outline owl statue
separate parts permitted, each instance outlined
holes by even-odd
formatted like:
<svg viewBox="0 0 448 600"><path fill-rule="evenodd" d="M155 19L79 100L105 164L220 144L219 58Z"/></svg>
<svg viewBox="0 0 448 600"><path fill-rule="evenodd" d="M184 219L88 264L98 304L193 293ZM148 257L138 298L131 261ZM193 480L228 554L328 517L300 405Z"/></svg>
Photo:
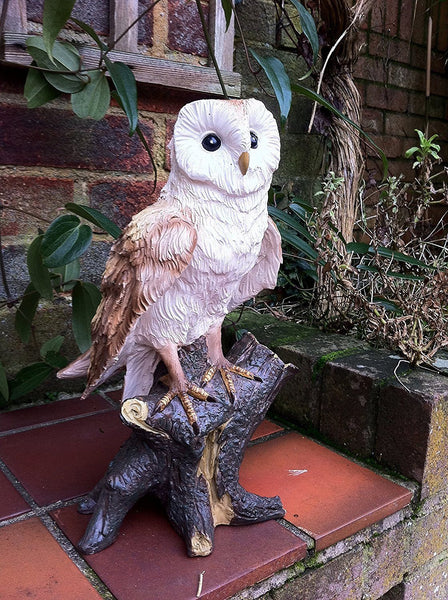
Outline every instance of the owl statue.
<svg viewBox="0 0 448 600"><path fill-rule="evenodd" d="M282 260L280 235L267 210L268 191L280 157L279 133L273 115L256 99L237 100L204 99L187 104L179 112L170 146L172 169L158 201L135 215L111 250L101 284L102 299L92 323L92 347L57 375L62 378L88 375L84 397L116 371L126 367L122 400L149 394L156 367L162 359L168 372L168 391L157 406L161 411L177 396L196 434L200 431L191 398L205 400L208 396L204 388L214 375L221 376L231 399L235 394L232 376L241 376L256 379L250 372L233 365L224 357L221 345L221 326L226 314L264 289L275 288L279 266ZM191 343L205 335L209 366L199 386L185 378L178 356L178 349Z"/></svg>

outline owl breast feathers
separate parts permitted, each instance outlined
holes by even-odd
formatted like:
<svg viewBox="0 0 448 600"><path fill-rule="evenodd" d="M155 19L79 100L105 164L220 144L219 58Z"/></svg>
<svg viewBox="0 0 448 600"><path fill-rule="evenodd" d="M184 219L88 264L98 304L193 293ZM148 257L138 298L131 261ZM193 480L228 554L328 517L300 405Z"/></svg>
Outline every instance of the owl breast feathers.
<svg viewBox="0 0 448 600"><path fill-rule="evenodd" d="M275 288L281 257L280 235L267 213L267 198L272 176L278 165L280 154L279 134L274 118L261 102L253 100L210 100L195 101L183 107L179 114L170 146L172 167L170 175L158 201L135 216L112 248L102 283L103 298L92 323L92 349L60 373L61 378L81 375L89 364L86 393L109 377L118 368L126 366L125 397L149 392L155 366L160 359L169 362L167 349L188 345L202 335L206 335L210 355L214 355L214 337L227 313L265 288Z"/></svg>

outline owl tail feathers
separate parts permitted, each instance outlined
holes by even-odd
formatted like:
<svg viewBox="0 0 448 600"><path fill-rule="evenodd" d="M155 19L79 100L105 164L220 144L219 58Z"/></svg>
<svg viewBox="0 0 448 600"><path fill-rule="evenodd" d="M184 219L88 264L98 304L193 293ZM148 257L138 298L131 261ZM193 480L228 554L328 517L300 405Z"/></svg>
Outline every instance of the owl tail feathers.
<svg viewBox="0 0 448 600"><path fill-rule="evenodd" d="M86 377L90 363L91 349L89 349L68 365L62 369L61 368L55 375L60 379Z"/></svg>

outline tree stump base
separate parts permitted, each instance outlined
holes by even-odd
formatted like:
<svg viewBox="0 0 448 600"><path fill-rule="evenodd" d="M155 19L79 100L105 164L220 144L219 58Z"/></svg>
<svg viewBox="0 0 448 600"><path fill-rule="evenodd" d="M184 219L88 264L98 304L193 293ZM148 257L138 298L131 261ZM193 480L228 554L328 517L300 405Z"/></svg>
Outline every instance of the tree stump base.
<svg viewBox="0 0 448 600"><path fill-rule="evenodd" d="M247 369L263 380L258 382L235 376L236 400L232 405L219 373L213 377L206 389L217 402L194 401L200 432L195 435L177 398L162 412L154 412L155 406L167 390L159 383L155 384L146 398L126 400L122 406L122 420L135 430L111 462L107 472L87 498L80 503L79 512L93 513L85 533L78 546L84 554L93 554L114 543L125 515L140 498L147 494L155 495L161 502L173 527L186 542L188 556L206 556L213 551L214 528L219 525L235 525L248 524L284 517L284 511L279 497L265 498L248 492L238 484L239 470L246 447L255 429L261 422L283 383L296 372L296 367L284 363L270 350L257 342L253 335L247 334L233 346L227 357L231 362ZM181 349L179 354L184 372L190 381L199 382L207 366L206 344L202 338L188 349Z"/></svg>

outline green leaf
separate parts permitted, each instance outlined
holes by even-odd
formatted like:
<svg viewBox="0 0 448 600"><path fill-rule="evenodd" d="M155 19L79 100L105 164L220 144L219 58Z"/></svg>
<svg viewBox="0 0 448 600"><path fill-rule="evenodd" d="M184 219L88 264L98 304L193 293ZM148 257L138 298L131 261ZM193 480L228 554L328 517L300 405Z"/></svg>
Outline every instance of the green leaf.
<svg viewBox="0 0 448 600"><path fill-rule="evenodd" d="M272 56L266 57L262 57L252 49L250 49L254 57L263 69L271 84L277 99L280 109L282 125L285 123L291 106L292 99L291 86L290 81L283 64L280 60Z"/></svg>
<svg viewBox="0 0 448 600"><path fill-rule="evenodd" d="M373 302L382 306L388 311L397 314L402 314L402 310L397 304L392 301L382 297L374 297Z"/></svg>
<svg viewBox="0 0 448 600"><path fill-rule="evenodd" d="M79 259L75 259L75 260L63 266L52 269L52 273L59 275L59 280L56 286L62 288L62 291L66 292L72 290L76 282L79 277L80 271L80 264Z"/></svg>
<svg viewBox="0 0 448 600"><path fill-rule="evenodd" d="M403 263L410 265L419 267L425 269L436 270L436 267L427 264L411 256L380 246L376 248L371 247L369 251L373 254L376 252L381 256L389 259L396 260Z"/></svg>
<svg viewBox="0 0 448 600"><path fill-rule="evenodd" d="M52 222L42 239L41 250L44 264L50 268L62 266L67 264L73 261L84 253L89 246L92 238L92 229L87 225L81 224L79 218L73 215L63 215Z"/></svg>
<svg viewBox="0 0 448 600"><path fill-rule="evenodd" d="M297 0L290 0L296 8L299 14L300 18L301 27L303 32L309 41L313 52L313 62L315 63L318 57L319 49L319 43L317 30L315 22L312 16L308 10Z"/></svg>
<svg viewBox="0 0 448 600"><path fill-rule="evenodd" d="M321 96L314 91L300 84L291 84L291 90L313 100L349 124L363 136L367 139L372 146L376 149L382 161L383 167L383 179L386 179L388 170L388 161L386 156L382 149L376 144L369 135L365 132L352 120L341 112Z"/></svg>
<svg viewBox="0 0 448 600"><path fill-rule="evenodd" d="M128 118L130 126L129 135L133 135L137 127L138 123L137 92L136 80L131 69L125 64L119 61L113 62L105 55L104 60L116 90L122 106Z"/></svg>
<svg viewBox="0 0 448 600"><path fill-rule="evenodd" d="M20 397L32 391L46 379L53 372L53 367L43 362L28 365L19 371L10 385L10 400L15 401Z"/></svg>
<svg viewBox="0 0 448 600"><path fill-rule="evenodd" d="M90 325L92 319L101 300L101 293L95 285L87 282L77 282L72 293L72 304L73 308L72 317L72 326L75 339L81 352L85 352L91 345L91 330Z"/></svg>
<svg viewBox="0 0 448 600"><path fill-rule="evenodd" d="M105 52L108 51L108 45L104 44L96 33L89 25L82 21L72 17L70 17L70 20L77 24L80 28L86 32L97 44L100 49Z"/></svg>
<svg viewBox="0 0 448 600"><path fill-rule="evenodd" d="M268 206L268 212L270 216L275 218L281 221L286 224L304 237L310 242L314 242L315 240L308 230L302 224L298 222L297 218L275 207Z"/></svg>
<svg viewBox="0 0 448 600"><path fill-rule="evenodd" d="M114 222L97 210L86 205L71 203L66 203L65 208L71 212L91 222L96 225L116 239L121 235L122 231Z"/></svg>
<svg viewBox="0 0 448 600"><path fill-rule="evenodd" d="M384 247L380 246L376 248L366 243L352 242L345 245L348 252L353 252L361 255L372 254L370 255L378 254L378 255L391 260L395 260L399 262L413 266L416 266L423 269L436 270L436 267L427 264L413 257L397 251Z"/></svg>
<svg viewBox="0 0 448 600"><path fill-rule="evenodd" d="M75 47L67 42L55 42L53 49L53 59L48 55L42 38L37 36L32 36L26 39L27 50L39 67L48 70L41 72L50 85L62 92L69 93L74 93L80 91L84 86L87 80L85 77L77 73L81 67L81 62L79 53ZM60 71L68 73L58 73Z"/></svg>
<svg viewBox="0 0 448 600"><path fill-rule="evenodd" d="M57 352L53 351L48 351L45 357L44 362L51 367L58 370L63 368L68 365L68 360L64 356Z"/></svg>
<svg viewBox="0 0 448 600"><path fill-rule="evenodd" d="M286 230L282 229L280 231L281 236L284 241L303 253L306 256L314 261L318 258L318 252L307 243L296 235Z"/></svg>
<svg viewBox="0 0 448 600"><path fill-rule="evenodd" d="M88 73L89 80L81 91L72 94L71 99L72 107L75 114L81 118L91 118L95 120L99 120L103 118L109 108L111 96L108 82L104 72L100 70L95 70Z"/></svg>
<svg viewBox="0 0 448 600"><path fill-rule="evenodd" d="M350 242L346 244L346 248L347 252L351 252L356 253L362 255L369 253L370 245L366 243L352 242Z"/></svg>
<svg viewBox="0 0 448 600"><path fill-rule="evenodd" d="M26 289L21 302L16 312L15 319L15 328L23 344L27 344L30 338L32 322L39 302L40 295L31 282Z"/></svg>
<svg viewBox="0 0 448 600"><path fill-rule="evenodd" d="M49 56L52 56L53 45L59 32L65 24L70 15L76 0L45 0L43 8L43 38L46 50Z"/></svg>
<svg viewBox="0 0 448 600"><path fill-rule="evenodd" d="M41 251L41 246L43 235L41 235L35 238L29 247L27 254L27 265L31 281L36 289L43 298L50 300L53 298L53 289L50 274L47 268L43 263Z"/></svg>
<svg viewBox="0 0 448 600"><path fill-rule="evenodd" d="M41 72L35 69L29 69L25 83L24 90L24 95L27 101L27 108L36 108L52 100L60 95L60 92L50 85ZM32 65L36 65L35 60Z"/></svg>
<svg viewBox="0 0 448 600"><path fill-rule="evenodd" d="M2 363L0 361L0 394L5 402L8 402L9 398L9 387L8 383L5 369Z"/></svg>
<svg viewBox="0 0 448 600"><path fill-rule="evenodd" d="M41 357L45 360L45 358L48 352L59 352L60 349L64 340L64 336L59 335L47 341L40 347L40 353Z"/></svg>
<svg viewBox="0 0 448 600"><path fill-rule="evenodd" d="M221 0L221 4L224 11L226 23L226 31L225 29L226 33L228 29L230 24L233 11L233 7L232 0Z"/></svg>

